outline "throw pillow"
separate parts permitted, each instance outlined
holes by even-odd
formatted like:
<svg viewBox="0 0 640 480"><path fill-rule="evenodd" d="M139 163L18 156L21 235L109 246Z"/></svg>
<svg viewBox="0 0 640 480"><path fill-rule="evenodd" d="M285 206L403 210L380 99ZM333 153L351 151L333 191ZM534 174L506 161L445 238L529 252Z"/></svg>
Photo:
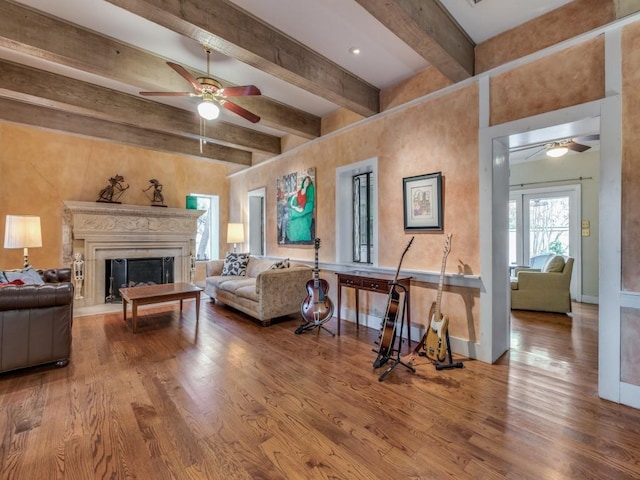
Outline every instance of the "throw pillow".
<svg viewBox="0 0 640 480"><path fill-rule="evenodd" d="M22 270L10 271L5 271L5 275L7 280L11 282L15 280L21 280L25 283L23 284L41 285L45 283L39 274L32 266L28 266Z"/></svg>
<svg viewBox="0 0 640 480"><path fill-rule="evenodd" d="M548 259L543 268L542 267L542 272L553 273L551 272L559 273L563 271L565 263L565 261L563 257L559 255L554 255Z"/></svg>
<svg viewBox="0 0 640 480"><path fill-rule="evenodd" d="M246 272L247 266L249 259L249 253L232 253L230 252L226 254L223 266L222 275L225 276L246 276Z"/></svg>
<svg viewBox="0 0 640 480"><path fill-rule="evenodd" d="M289 268L289 258L276 262L269 267L269 269L285 269Z"/></svg>

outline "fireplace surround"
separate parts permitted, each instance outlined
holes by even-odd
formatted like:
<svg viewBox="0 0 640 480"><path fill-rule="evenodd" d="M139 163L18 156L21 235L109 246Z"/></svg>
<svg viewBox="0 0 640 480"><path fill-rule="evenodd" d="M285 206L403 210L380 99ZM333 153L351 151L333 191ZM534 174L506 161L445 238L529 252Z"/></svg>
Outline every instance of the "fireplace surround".
<svg viewBox="0 0 640 480"><path fill-rule="evenodd" d="M105 304L105 261L110 259L127 258L174 257L174 282L192 282L191 257L195 249L195 240L198 217L205 212L198 210L194 210L101 203L66 201L63 219L63 261L65 265L72 265L74 253L80 253L84 258L84 298L75 300L75 305L81 307Z"/></svg>

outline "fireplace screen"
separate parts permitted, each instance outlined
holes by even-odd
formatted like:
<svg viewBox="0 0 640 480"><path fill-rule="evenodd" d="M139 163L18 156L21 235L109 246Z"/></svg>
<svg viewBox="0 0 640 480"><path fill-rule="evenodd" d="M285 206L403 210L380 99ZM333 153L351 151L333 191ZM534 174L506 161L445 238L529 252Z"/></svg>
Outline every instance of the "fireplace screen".
<svg viewBox="0 0 640 480"><path fill-rule="evenodd" d="M174 257L160 257L156 258L146 258L112 259L105 260L105 303L121 303L122 299L119 292L119 288L126 288L139 286L170 283L174 283Z"/></svg>

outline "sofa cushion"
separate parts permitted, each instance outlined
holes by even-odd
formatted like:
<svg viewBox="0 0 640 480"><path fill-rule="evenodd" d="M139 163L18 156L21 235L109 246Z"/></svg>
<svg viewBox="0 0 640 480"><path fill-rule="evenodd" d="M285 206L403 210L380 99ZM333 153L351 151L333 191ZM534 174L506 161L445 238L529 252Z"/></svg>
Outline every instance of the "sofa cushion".
<svg viewBox="0 0 640 480"><path fill-rule="evenodd" d="M250 277L257 277L261 273L269 269L273 262L274 261L256 257L251 256L247 267L247 271L246 275Z"/></svg>
<svg viewBox="0 0 640 480"><path fill-rule="evenodd" d="M225 281L218 285L218 289L232 293L237 293L237 290L242 287L249 287L255 289L256 278L251 277L240 277L229 281Z"/></svg>
<svg viewBox="0 0 640 480"><path fill-rule="evenodd" d="M247 265L249 258L249 253L232 253L230 252L226 254L224 262L222 273L223 276L242 276L246 275Z"/></svg>
<svg viewBox="0 0 640 480"><path fill-rule="evenodd" d="M257 302L259 302L260 298L256 290L255 285L253 286L243 286L237 289L235 293L237 297L243 298Z"/></svg>
<svg viewBox="0 0 640 480"><path fill-rule="evenodd" d="M554 255L549 258L542 269L542 272L550 273L554 272L559 273L563 271L565 265L565 261L563 257L559 255Z"/></svg>
<svg viewBox="0 0 640 480"><path fill-rule="evenodd" d="M7 281L11 282L15 280L21 280L24 284L29 285L43 285L45 282L37 271L30 266L29 266L21 270L11 271L5 271L5 276Z"/></svg>
<svg viewBox="0 0 640 480"><path fill-rule="evenodd" d="M8 281L5 276L3 271L0 271L0 284L3 283L7 283Z"/></svg>
<svg viewBox="0 0 640 480"><path fill-rule="evenodd" d="M273 263L269 268L270 269L285 269L290 267L289 258Z"/></svg>

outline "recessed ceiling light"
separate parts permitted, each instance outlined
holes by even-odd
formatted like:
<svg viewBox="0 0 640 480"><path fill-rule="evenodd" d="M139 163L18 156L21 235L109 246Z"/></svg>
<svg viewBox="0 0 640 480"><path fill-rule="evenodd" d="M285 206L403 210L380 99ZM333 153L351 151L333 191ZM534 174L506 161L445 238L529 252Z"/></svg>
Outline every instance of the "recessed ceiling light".
<svg viewBox="0 0 640 480"><path fill-rule="evenodd" d="M361 52L360 48L356 46L351 46L353 47L349 48L349 53L351 53L353 55L359 55Z"/></svg>

